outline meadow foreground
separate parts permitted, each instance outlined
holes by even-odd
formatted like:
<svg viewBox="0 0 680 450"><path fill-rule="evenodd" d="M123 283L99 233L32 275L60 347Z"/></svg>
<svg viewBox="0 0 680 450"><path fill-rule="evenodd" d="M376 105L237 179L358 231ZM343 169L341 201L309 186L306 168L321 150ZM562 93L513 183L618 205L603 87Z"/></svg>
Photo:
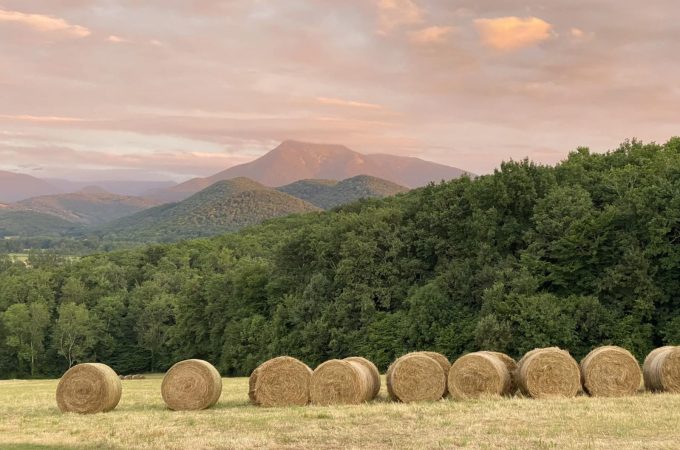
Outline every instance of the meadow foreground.
<svg viewBox="0 0 680 450"><path fill-rule="evenodd" d="M680 396L644 394L621 399L598 399L585 397L555 400L538 400L519 398L456 402L448 400L433 403L405 404L387 402L384 384L377 402L355 406L277 408L268 409L251 406L247 400L247 378L223 378L223 392L219 403L213 409L197 412L174 412L166 409L160 395L161 376L153 376L148 379L123 381L123 396L117 408L109 413L86 416L59 413L54 397L57 380L33 381L0 381L0 448L15 449L109 448L113 449L192 448L453 448L586 448L609 449L639 448L676 449L680 442Z"/></svg>

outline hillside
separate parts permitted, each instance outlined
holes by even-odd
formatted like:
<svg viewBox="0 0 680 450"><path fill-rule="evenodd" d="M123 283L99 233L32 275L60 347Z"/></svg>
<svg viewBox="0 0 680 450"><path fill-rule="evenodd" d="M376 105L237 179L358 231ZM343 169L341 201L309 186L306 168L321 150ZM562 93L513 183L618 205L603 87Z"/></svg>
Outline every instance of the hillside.
<svg viewBox="0 0 680 450"><path fill-rule="evenodd" d="M415 158L381 154L369 155L361 154L341 145L307 143L296 141L285 141L263 156L251 162L235 166L209 177L192 179L171 188L151 191L147 195L160 201L177 201L203 189L218 181L240 177L247 177L268 186L283 186L300 180L313 179L343 180L359 175L367 175L380 178L410 188L423 186L431 182L457 178L464 174L464 170Z"/></svg>
<svg viewBox="0 0 680 450"><path fill-rule="evenodd" d="M112 194L96 186L89 186L76 193L62 194L36 197L18 202L16 206L22 209L52 215L70 222L87 225L102 224L149 208L158 204L157 201L140 197L124 196Z"/></svg>
<svg viewBox="0 0 680 450"><path fill-rule="evenodd" d="M82 230L80 226L76 224L50 214L46 214L33 211L23 210L18 210L10 208L2 208L0 211L0 238L7 236L54 236L78 231Z"/></svg>
<svg viewBox="0 0 680 450"><path fill-rule="evenodd" d="M246 178L237 178L216 183L181 202L161 205L118 220L101 227L99 231L109 236L134 240L153 240L168 241L192 237L208 236L232 231L276 217L319 210L314 205Z"/></svg>
<svg viewBox="0 0 680 450"><path fill-rule="evenodd" d="M75 308L91 327L95 339L82 357L105 359L119 374L167 370L181 355L213 361L224 376L247 375L273 355L291 355L314 367L327 359L362 354L383 370L398 356L411 350L432 349L453 358L482 348L500 351L517 358L536 347L557 346L568 350L578 361L595 347L606 343L626 347L641 361L655 347L680 344L680 175L680 137L661 145L627 142L608 154L581 148L555 167L524 161L505 162L494 174L441 183L382 200L373 200L326 212L289 216L214 238L148 246L89 256L65 265L50 264L19 272L6 261L0 265L0 314L14 303L48 299L50 329L57 325L61 314ZM231 198L243 193L272 193L256 183L243 179L221 184L193 198L199 210L201 197ZM8 339L0 339L0 378L30 374L30 364L17 365L19 350ZM63 374L64 359L49 358L37 358L37 373ZM178 206L164 205L159 210L170 212ZM181 226L195 226L186 219Z"/></svg>
<svg viewBox="0 0 680 450"><path fill-rule="evenodd" d="M410 189L376 177L361 175L338 182L331 180L302 180L277 188L280 191L309 202L322 209L331 209L335 207L362 199L373 198L383 198L407 191Z"/></svg>
<svg viewBox="0 0 680 450"><path fill-rule="evenodd" d="M54 186L46 181L24 174L5 171L0 171L0 203L12 203L32 197L44 195L48 195L63 192L60 188Z"/></svg>

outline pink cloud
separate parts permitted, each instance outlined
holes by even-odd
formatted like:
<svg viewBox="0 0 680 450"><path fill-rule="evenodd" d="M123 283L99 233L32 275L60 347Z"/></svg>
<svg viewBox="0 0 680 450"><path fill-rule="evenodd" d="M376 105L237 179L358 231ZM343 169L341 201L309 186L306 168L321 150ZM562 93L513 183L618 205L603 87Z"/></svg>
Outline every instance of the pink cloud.
<svg viewBox="0 0 680 450"><path fill-rule="evenodd" d="M100 3L89 0L0 0L5 18L0 23L0 134L6 145L35 146L34 160L48 170L52 165L52 147L68 147L98 156L103 152L127 154L185 150L257 156L286 138L342 143L359 151L411 154L485 173L507 157L539 156L532 148L555 148L565 152L583 143L604 149L632 135L661 142L677 132L680 64L674 57L680 37L680 11L671 0L662 0L653 8L640 8L636 2L561 0L528 3L515 7L501 0L372 0L288 2L242 1L120 0ZM6 11L37 12L58 22L59 31L39 32ZM72 39L64 27L85 24L97 38ZM548 45L551 51L510 51ZM112 42L127 38L138 46Z"/></svg>
<svg viewBox="0 0 680 450"><path fill-rule="evenodd" d="M16 121L21 122L44 123L68 123L85 122L89 120L73 117L51 116L20 115L12 115L0 114L0 120Z"/></svg>
<svg viewBox="0 0 680 450"><path fill-rule="evenodd" d="M415 25L423 22L423 10L412 0L378 0L379 25L378 30L378 34L387 34L396 29L406 25Z"/></svg>
<svg viewBox="0 0 680 450"><path fill-rule="evenodd" d="M63 19L46 15L38 14L29 14L16 11L12 11L0 9L0 22L13 23L21 24L39 32L50 33L63 33L76 38L81 38L89 36L91 32L88 28L78 25L74 25L69 23Z"/></svg>
<svg viewBox="0 0 680 450"><path fill-rule="evenodd" d="M370 103L346 100L336 98L318 97L316 99L318 103L325 105L348 107L367 109L380 109L383 107L381 105Z"/></svg>
<svg viewBox="0 0 680 450"><path fill-rule="evenodd" d="M185 151L140 153L126 153L122 154L103 151L77 150L66 147L52 146L29 147L25 146L4 146L0 144L0 158L6 165L9 161L13 167L25 166L35 166L44 159L45 154L50 154L50 163L48 168L50 172L59 172L66 170L75 173L79 171L114 169L152 170L183 176L208 175L237 164L249 161L252 157L222 153L190 152Z"/></svg>
<svg viewBox="0 0 680 450"><path fill-rule="evenodd" d="M130 42L129 40L116 35L110 35L107 39L108 42L115 43L125 43Z"/></svg>
<svg viewBox="0 0 680 450"><path fill-rule="evenodd" d="M522 18L511 16L491 19L484 18L475 20L474 24L482 39L482 42L487 46L499 50L514 50L535 45L546 40L550 39L553 34L552 25L542 19L535 17Z"/></svg>
<svg viewBox="0 0 680 450"><path fill-rule="evenodd" d="M431 26L410 33L409 35L411 42L423 45L436 44L445 42L448 37L454 30L454 28L449 26Z"/></svg>

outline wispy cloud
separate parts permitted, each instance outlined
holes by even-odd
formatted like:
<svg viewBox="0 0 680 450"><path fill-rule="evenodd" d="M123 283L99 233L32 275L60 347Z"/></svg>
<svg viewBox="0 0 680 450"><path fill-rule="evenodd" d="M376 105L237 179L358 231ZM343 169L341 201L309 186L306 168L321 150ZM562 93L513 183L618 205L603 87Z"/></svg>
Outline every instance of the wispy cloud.
<svg viewBox="0 0 680 450"><path fill-rule="evenodd" d="M449 26L431 26L410 33L409 35L411 42L422 45L435 44L445 42L446 40L454 30L454 28Z"/></svg>
<svg viewBox="0 0 680 450"><path fill-rule="evenodd" d="M581 43L589 41L594 38L594 33L585 31L579 28L573 27L569 29L569 34L572 40L572 41Z"/></svg>
<svg viewBox="0 0 680 450"><path fill-rule="evenodd" d="M85 122L90 120L79 118L73 117L51 116L20 115L12 115L0 114L0 120L19 121L23 122L44 123L56 122L57 123L68 123Z"/></svg>
<svg viewBox="0 0 680 450"><path fill-rule="evenodd" d="M486 46L499 50L514 50L535 45L549 39L553 36L553 28L551 24L537 17L530 17L522 18L513 16L490 19L484 18L475 20L474 23L481 37L482 41Z"/></svg>
<svg viewBox="0 0 680 450"><path fill-rule="evenodd" d="M330 105L337 106L358 108L367 109L380 109L383 107L381 105L370 103L356 101L346 100L336 98L318 97L315 99L320 103L326 105Z"/></svg>
<svg viewBox="0 0 680 450"><path fill-rule="evenodd" d="M221 169L245 162L252 158L241 155L232 155L225 153L192 152L180 151L166 151L127 153L117 153L106 151L78 150L61 146L7 146L0 144L0 158L4 163L11 162L11 166L16 167L32 165L46 154L50 154L50 169L72 171L78 170L127 169L133 169L152 168L159 172L189 175L206 175L214 173L217 169Z"/></svg>
<svg viewBox="0 0 680 450"><path fill-rule="evenodd" d="M0 22L13 23L17 23L28 27L38 32L51 33L63 33L76 38L81 38L89 36L91 32L88 28L78 25L71 24L64 19L40 14L32 14L16 11L12 11L0 9Z"/></svg>
<svg viewBox="0 0 680 450"><path fill-rule="evenodd" d="M108 35L107 41L113 43L125 43L130 42L129 40L116 35L110 35L109 37Z"/></svg>

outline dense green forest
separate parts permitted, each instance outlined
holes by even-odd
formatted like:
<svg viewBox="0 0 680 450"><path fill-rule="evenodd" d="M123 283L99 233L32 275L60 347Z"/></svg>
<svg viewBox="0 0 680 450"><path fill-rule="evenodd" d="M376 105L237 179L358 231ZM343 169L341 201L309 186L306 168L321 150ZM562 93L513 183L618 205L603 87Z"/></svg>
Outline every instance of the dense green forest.
<svg viewBox="0 0 680 450"><path fill-rule="evenodd" d="M441 351L451 357L482 348L503 351L517 357L533 347L557 345L570 350L577 359L599 344L610 343L626 346L640 358L655 346L680 343L680 137L661 145L631 141L604 155L580 148L554 168L525 161L504 163L494 174L432 185L392 198L359 202L328 212L285 217L221 237L117 251L70 260L48 253L32 252L28 266L0 258L0 377L56 376L74 362L96 360L105 362L121 373L163 370L180 358L196 357L211 360L225 375L246 375L259 363L275 355L290 354L313 366L328 358L361 354L385 368L394 357L415 348Z"/></svg>

